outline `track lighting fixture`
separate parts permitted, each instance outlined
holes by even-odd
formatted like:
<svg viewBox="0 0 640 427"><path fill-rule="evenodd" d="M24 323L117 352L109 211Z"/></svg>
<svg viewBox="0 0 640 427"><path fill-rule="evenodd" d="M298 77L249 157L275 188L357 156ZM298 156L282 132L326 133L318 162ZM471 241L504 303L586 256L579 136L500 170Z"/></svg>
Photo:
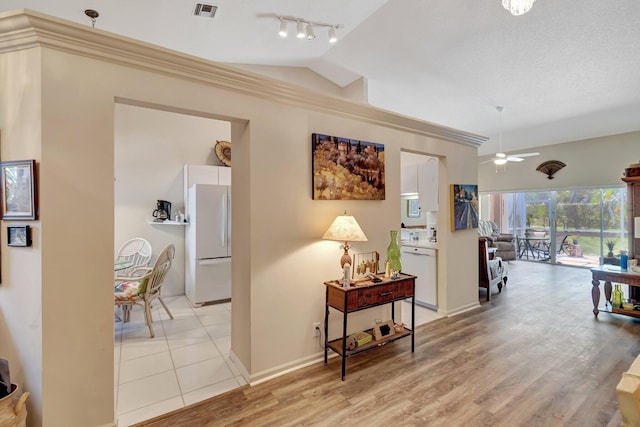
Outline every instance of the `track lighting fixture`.
<svg viewBox="0 0 640 427"><path fill-rule="evenodd" d="M311 24L308 24L307 27L307 33L306 31L307 38L308 40L312 40L316 38L316 36L313 30L313 28Z"/></svg>
<svg viewBox="0 0 640 427"><path fill-rule="evenodd" d="M284 38L287 37L287 26L285 21L281 19L280 20L280 26L279 35Z"/></svg>
<svg viewBox="0 0 640 427"><path fill-rule="evenodd" d="M334 26L330 27L328 35L330 44L331 43L335 43L337 40L336 30Z"/></svg>
<svg viewBox="0 0 640 427"><path fill-rule="evenodd" d="M305 38L308 40L312 40L316 38L314 27L323 27L328 28L328 39L330 43L337 43L337 30L342 29L343 28L341 24L334 25L320 22L310 21L300 18L281 16L276 17L280 21L280 25L278 34L283 38L287 37L287 26L288 22L296 22L296 37L301 39ZM305 32L304 25L306 25L306 30Z"/></svg>

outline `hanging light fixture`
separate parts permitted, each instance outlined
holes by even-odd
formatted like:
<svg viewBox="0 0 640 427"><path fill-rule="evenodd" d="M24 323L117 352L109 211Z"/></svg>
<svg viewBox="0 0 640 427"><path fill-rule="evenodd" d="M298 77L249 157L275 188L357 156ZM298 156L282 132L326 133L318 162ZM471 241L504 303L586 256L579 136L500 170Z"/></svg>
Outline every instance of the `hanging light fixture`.
<svg viewBox="0 0 640 427"><path fill-rule="evenodd" d="M328 39L331 44L336 43L338 39L337 36L337 31L344 27L340 24L332 24L321 22L309 21L301 18L285 16L278 16L276 17L280 22L278 34L283 38L287 37L287 26L288 22L295 22L296 26L296 38L303 39L312 40L316 38L314 27L316 28L323 27L328 28ZM306 24L306 32L304 27Z"/></svg>
<svg viewBox="0 0 640 427"><path fill-rule="evenodd" d="M279 34L281 37L286 38L288 34L287 31L287 24L285 20L281 19L280 20L280 25Z"/></svg>
<svg viewBox="0 0 640 427"><path fill-rule="evenodd" d="M537 0L502 0L503 7L511 13L516 16L522 15L528 12L532 7L533 3Z"/></svg>

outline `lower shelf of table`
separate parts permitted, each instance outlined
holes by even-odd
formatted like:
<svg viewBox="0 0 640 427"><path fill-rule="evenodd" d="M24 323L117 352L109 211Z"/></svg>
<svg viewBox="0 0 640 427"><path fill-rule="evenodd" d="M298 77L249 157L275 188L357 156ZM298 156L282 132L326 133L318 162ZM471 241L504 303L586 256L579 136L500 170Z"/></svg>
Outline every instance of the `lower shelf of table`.
<svg viewBox="0 0 640 427"><path fill-rule="evenodd" d="M351 350L346 350L346 356L348 357L382 346L390 342L412 335L413 331L405 327L403 332L396 333L378 341L374 340L368 343ZM342 348L343 339L339 338L328 342L328 347L343 357ZM373 336L373 330L367 330L366 332Z"/></svg>
<svg viewBox="0 0 640 427"><path fill-rule="evenodd" d="M604 307L600 307L597 309L601 312L604 312L629 316L637 318L640 318L640 311L636 310L627 310L618 308L614 308L608 304Z"/></svg>

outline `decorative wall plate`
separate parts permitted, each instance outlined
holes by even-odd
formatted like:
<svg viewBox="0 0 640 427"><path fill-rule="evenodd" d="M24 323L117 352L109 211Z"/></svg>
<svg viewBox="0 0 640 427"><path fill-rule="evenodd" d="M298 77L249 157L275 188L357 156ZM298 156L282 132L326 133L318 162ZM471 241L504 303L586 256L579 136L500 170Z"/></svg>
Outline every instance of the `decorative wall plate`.
<svg viewBox="0 0 640 427"><path fill-rule="evenodd" d="M226 141L217 140L215 147L215 153L219 160L226 166L231 167L231 143Z"/></svg>

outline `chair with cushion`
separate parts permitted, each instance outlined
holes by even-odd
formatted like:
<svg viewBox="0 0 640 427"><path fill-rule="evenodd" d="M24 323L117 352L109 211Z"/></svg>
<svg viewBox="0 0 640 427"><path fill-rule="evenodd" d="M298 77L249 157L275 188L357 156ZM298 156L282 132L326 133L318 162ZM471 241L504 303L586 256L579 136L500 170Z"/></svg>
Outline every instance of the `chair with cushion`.
<svg viewBox="0 0 640 427"><path fill-rule="evenodd" d="M479 286L487 289L486 301L490 301L491 297L491 287L497 285L499 293L502 291L503 283L506 287L507 279L507 269L506 265L501 258L490 254L489 245L490 239L486 237L478 237L479 245Z"/></svg>
<svg viewBox="0 0 640 427"><path fill-rule="evenodd" d="M516 240L514 234L501 233L496 223L488 220L479 220L478 229L479 236L486 237L488 238L488 245L497 249L496 256L501 258L504 261L517 260Z"/></svg>
<svg viewBox="0 0 640 427"><path fill-rule="evenodd" d="M123 319L125 322L129 321L130 309L135 305L139 305L143 306L144 310L145 321L149 329L151 338L155 337L152 325L153 321L151 313L151 305L153 301L157 299L164 308L171 319L174 319L171 313L160 296L160 291L169 270L170 270L175 254L175 247L172 243L163 248L152 268L144 267L139 267L132 272L132 276L121 282L115 288L115 307L122 307L124 312Z"/></svg>
<svg viewBox="0 0 640 427"><path fill-rule="evenodd" d="M116 272L116 280L118 280L120 276L127 277L131 276L132 272L139 267L147 267L150 261L152 254L152 248L149 242L142 238L137 237L126 241L118 250L115 261L117 267L119 263L129 266Z"/></svg>

